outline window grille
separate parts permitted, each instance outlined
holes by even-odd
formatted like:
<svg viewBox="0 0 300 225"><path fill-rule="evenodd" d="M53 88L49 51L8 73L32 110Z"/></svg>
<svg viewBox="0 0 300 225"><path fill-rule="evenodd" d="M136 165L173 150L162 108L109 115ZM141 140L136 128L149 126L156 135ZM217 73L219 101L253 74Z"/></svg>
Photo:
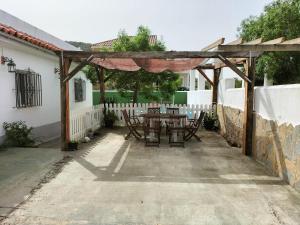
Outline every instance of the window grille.
<svg viewBox="0 0 300 225"><path fill-rule="evenodd" d="M15 73L15 80L16 102L16 108L25 108L29 107L42 106L42 88L41 75L29 70L28 71L24 70L17 70Z"/></svg>
<svg viewBox="0 0 300 225"><path fill-rule="evenodd" d="M86 97L86 82L82 79L74 79L74 83L75 97L75 102L78 102L85 101Z"/></svg>

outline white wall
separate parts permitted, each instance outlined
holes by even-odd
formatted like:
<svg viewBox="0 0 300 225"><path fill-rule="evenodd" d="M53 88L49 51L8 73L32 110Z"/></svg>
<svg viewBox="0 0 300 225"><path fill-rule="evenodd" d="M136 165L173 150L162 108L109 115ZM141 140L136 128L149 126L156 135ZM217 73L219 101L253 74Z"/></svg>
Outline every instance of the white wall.
<svg viewBox="0 0 300 225"><path fill-rule="evenodd" d="M76 110L80 108L82 109L83 108L91 107L93 104L93 88L91 82L88 80L83 72L80 72L73 77L69 82L69 90L70 96L69 94L70 106L70 110ZM75 96L74 83L74 79L78 79L76 78L80 78L86 81L86 97L85 101L79 102L75 102ZM72 64L70 70L76 66Z"/></svg>
<svg viewBox="0 0 300 225"><path fill-rule="evenodd" d="M279 124L287 123L295 126L300 124L300 84L295 84L291 85L283 85L264 87L255 87L254 108L257 114L263 117L264 119L276 121ZM220 94L219 103L230 107L239 109L243 111L244 109L244 88L237 89L231 89L223 90Z"/></svg>
<svg viewBox="0 0 300 225"><path fill-rule="evenodd" d="M277 121L279 124L286 123L290 123L295 126L300 124L300 84L295 84L291 85L283 85L264 87L255 87L255 111L265 119Z"/></svg>
<svg viewBox="0 0 300 225"><path fill-rule="evenodd" d="M257 114L268 120L273 120L281 124L286 123L291 124L295 126L300 124L300 84L295 84L291 85L284 85L261 87L255 87L254 108ZM218 103L230 107L239 109L243 111L244 109L244 88L234 88L234 77L225 75L227 73L222 73L221 79L219 85L218 91L219 91L218 99ZM205 91L188 91L187 102L189 104L211 104L211 93L210 89Z"/></svg>
<svg viewBox="0 0 300 225"><path fill-rule="evenodd" d="M3 54L5 56L13 59L16 64L16 69L27 69L28 67L41 75L42 83L42 107L33 107L21 109L15 108L15 78L14 73L8 73L7 65L0 65L0 94L1 98L0 105L0 137L4 135L4 130L1 128L4 121L10 122L20 120L26 121L27 124L34 127L37 127L58 122L60 121L60 98L59 75L54 73L54 68L59 66L58 60L57 56L48 54L0 36L0 50ZM74 94L72 90L73 85L70 85L70 105L71 109L81 106L92 106L92 91L91 84L87 81L87 100L83 103L74 103ZM71 79L70 84L74 83ZM76 76L84 76L80 74Z"/></svg>
<svg viewBox="0 0 300 225"><path fill-rule="evenodd" d="M187 104L199 104L210 105L212 101L212 90L200 90L196 91L188 91L187 94Z"/></svg>

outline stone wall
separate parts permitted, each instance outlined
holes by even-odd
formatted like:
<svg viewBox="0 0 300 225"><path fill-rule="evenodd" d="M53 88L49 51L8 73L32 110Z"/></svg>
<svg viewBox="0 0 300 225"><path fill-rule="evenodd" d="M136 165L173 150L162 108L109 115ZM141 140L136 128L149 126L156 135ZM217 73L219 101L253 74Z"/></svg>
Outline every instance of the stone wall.
<svg viewBox="0 0 300 225"><path fill-rule="evenodd" d="M297 190L300 191L300 125L296 126L295 127L289 124L284 124L278 125L276 121L267 120L256 114L254 120L253 157L258 161L264 164L268 170L269 170L275 175L281 177ZM241 146L242 142L243 111L226 106L218 105L218 114L220 122L220 132L227 140L231 144L237 146Z"/></svg>
<svg viewBox="0 0 300 225"><path fill-rule="evenodd" d="M222 136L226 138L227 141L233 146L240 147L242 146L243 124L243 113L241 110L221 105L218 105L217 109L219 121L220 123L220 132Z"/></svg>

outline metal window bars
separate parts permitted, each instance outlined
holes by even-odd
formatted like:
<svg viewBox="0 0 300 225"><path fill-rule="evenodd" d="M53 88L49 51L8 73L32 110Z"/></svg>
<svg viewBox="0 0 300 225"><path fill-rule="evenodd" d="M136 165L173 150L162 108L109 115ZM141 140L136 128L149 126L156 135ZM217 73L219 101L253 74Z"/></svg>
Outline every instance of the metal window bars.
<svg viewBox="0 0 300 225"><path fill-rule="evenodd" d="M34 72L30 70L16 70L15 75L15 81L16 103L16 108L24 108L31 107L42 106L42 86L41 75Z"/></svg>

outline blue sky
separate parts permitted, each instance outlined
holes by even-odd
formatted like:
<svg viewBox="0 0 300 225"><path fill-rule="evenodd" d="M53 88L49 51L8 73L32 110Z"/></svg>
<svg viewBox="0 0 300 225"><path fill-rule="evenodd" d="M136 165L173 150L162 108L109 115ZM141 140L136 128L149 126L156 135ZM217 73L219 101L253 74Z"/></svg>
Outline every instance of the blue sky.
<svg viewBox="0 0 300 225"><path fill-rule="evenodd" d="M237 28L242 20L252 15L258 15L262 12L265 5L271 2L271 0L150 0L60 0L10 0L1 2L1 9L10 13L64 40L71 40L95 43L116 37L119 30L124 29L131 35L135 33L138 26L142 24L147 26L151 29L152 33L162 36L169 50L199 50L220 37L225 37L227 41L235 40L237 33Z"/></svg>

